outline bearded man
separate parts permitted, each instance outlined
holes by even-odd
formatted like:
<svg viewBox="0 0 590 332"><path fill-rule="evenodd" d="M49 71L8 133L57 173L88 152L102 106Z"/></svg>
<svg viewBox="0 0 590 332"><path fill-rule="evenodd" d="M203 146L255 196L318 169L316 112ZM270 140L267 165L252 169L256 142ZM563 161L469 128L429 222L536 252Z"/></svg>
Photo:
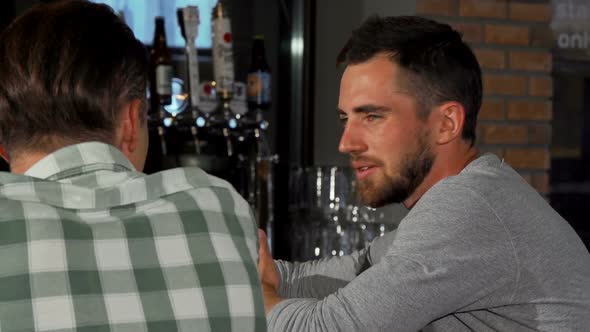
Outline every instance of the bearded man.
<svg viewBox="0 0 590 332"><path fill-rule="evenodd" d="M519 174L503 161L490 154L480 156L475 146L476 120L482 97L481 71L474 54L450 26L418 17L372 17L354 32L338 58L347 65L341 80L338 113L345 128L338 149L350 155L352 166L355 170L360 198L368 205L375 207L401 201L410 211L395 231L377 239L367 248L352 255L302 263L273 261L265 244L265 235L261 232L260 269L269 330L280 331L530 331L582 331L590 328L590 255L575 232Z"/></svg>

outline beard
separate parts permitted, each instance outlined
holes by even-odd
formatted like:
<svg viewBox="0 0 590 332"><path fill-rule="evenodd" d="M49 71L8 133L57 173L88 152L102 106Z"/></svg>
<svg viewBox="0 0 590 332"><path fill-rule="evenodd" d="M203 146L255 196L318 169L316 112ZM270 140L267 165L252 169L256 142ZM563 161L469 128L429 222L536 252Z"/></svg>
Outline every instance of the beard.
<svg viewBox="0 0 590 332"><path fill-rule="evenodd" d="M435 158L427 142L428 134L425 133L418 136L418 146L414 150L409 152L403 157L398 166L399 174L392 176L384 172L381 178L370 179L370 178L360 181L357 180L357 193L362 203L368 206L376 208L393 203L400 203L406 200L424 180L429 173L433 165Z"/></svg>

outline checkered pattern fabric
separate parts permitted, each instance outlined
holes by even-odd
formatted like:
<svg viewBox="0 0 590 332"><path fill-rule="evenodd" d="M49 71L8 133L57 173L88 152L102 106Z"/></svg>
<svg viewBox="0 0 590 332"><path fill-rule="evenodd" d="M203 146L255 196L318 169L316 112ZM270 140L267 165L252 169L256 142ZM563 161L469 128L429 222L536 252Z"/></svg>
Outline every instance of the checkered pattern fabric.
<svg viewBox="0 0 590 332"><path fill-rule="evenodd" d="M0 172L0 331L265 331L266 323L257 267L257 237L255 223L248 205L227 182L209 175L197 168L181 168L148 175L136 171L123 154L112 146L95 142L89 142L63 148L38 162L23 175Z"/></svg>

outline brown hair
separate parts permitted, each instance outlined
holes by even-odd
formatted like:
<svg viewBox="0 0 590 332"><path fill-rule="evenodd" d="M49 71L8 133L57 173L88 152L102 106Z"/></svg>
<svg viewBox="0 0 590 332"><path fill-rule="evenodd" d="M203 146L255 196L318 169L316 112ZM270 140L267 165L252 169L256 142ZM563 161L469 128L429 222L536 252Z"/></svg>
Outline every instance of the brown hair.
<svg viewBox="0 0 590 332"><path fill-rule="evenodd" d="M478 61L470 48L462 39L461 35L449 25L416 16L383 17L371 16L359 28L353 31L350 38L337 57L337 64L358 64L368 61L378 54L388 55L391 61L400 66L402 74L401 80L416 99L420 107L418 116L425 118L433 107L447 101L455 101L463 104L466 114L462 137L474 144L476 137L476 122L482 99L482 88L481 71Z"/></svg>
<svg viewBox="0 0 590 332"><path fill-rule="evenodd" d="M142 43L136 39L127 25L107 6L79 0L72 0L36 6L19 17L0 34L0 142L11 155L20 151L36 151L49 152L68 144L93 140L110 143L113 137L118 112L125 102L138 98L145 104L148 66L147 53Z"/></svg>

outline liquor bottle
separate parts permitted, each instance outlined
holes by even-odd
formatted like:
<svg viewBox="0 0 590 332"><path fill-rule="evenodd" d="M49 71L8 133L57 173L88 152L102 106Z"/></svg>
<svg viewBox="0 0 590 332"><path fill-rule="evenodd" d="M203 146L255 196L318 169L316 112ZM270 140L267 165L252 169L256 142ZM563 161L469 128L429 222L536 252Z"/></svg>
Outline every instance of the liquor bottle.
<svg viewBox="0 0 590 332"><path fill-rule="evenodd" d="M253 43L251 64L248 71L247 82L247 93L248 107L251 111L258 110L266 110L270 108L271 98L271 71L266 59L264 43L264 38L261 36L256 36Z"/></svg>
<svg viewBox="0 0 590 332"><path fill-rule="evenodd" d="M155 18L155 29L153 43L150 55L150 96L153 114L160 110L162 105L167 105L171 103L172 89L172 68L170 52L167 46L166 36L164 28L164 18L160 16Z"/></svg>
<svg viewBox="0 0 590 332"><path fill-rule="evenodd" d="M226 10L221 0L219 0L213 10L212 17L212 27L213 47L212 45L214 79L216 84L217 95L223 99L231 99L231 95L233 91L234 75L233 42L233 37L231 31L231 22Z"/></svg>

